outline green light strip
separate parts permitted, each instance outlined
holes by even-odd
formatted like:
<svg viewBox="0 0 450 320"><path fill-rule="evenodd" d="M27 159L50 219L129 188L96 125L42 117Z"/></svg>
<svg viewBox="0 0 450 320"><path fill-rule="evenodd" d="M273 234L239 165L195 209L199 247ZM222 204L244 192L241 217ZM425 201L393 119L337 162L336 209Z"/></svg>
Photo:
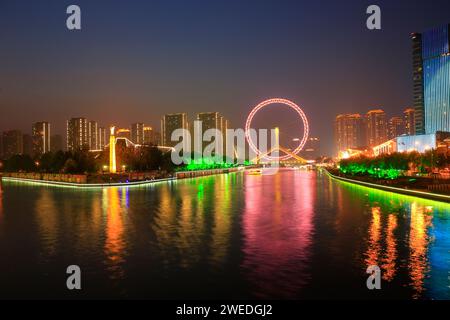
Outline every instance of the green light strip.
<svg viewBox="0 0 450 320"><path fill-rule="evenodd" d="M161 182L167 182L176 181L176 178L168 178L152 180L124 183L119 183L101 184L97 183L93 184L81 184L65 182L48 181L31 179L18 178L6 177L2 177L2 181L9 182L16 182L33 184L60 187L72 188L87 189L115 187L126 187L141 186L148 185Z"/></svg>
<svg viewBox="0 0 450 320"><path fill-rule="evenodd" d="M365 186L372 188L389 192L393 192L398 193L405 195L413 196L423 198L442 201L446 202L450 202L450 196L446 195L432 193L415 190L411 190L400 188L380 185L351 179L336 176L332 174L327 170L323 169L330 177L334 179L343 181L354 184Z"/></svg>

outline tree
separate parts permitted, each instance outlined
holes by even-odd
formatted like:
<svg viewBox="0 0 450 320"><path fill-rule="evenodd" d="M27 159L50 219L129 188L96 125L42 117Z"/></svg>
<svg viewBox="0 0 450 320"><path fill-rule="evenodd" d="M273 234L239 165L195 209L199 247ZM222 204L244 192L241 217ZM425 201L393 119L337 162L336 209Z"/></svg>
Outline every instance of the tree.
<svg viewBox="0 0 450 320"><path fill-rule="evenodd" d="M36 165L32 158L30 156L26 155L14 155L4 162L4 171L7 172L17 172L21 171L30 172L36 171Z"/></svg>
<svg viewBox="0 0 450 320"><path fill-rule="evenodd" d="M74 159L70 158L66 160L64 165L63 170L64 173L73 174L78 173L78 165L76 161Z"/></svg>

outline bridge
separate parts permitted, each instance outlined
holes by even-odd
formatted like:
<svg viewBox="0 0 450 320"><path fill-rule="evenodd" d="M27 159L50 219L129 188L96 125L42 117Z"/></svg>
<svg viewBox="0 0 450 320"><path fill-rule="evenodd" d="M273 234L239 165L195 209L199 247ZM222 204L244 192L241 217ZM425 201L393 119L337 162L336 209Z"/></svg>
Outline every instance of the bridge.
<svg viewBox="0 0 450 320"><path fill-rule="evenodd" d="M251 162L256 164L263 163L278 163L286 165L293 165L297 164L304 165L312 162L301 157L287 149L280 146L277 147L275 147L264 153L259 154L258 156L251 160ZM278 153L282 152L290 156L290 158L285 160L272 160L266 158L269 156L275 154L280 154Z"/></svg>

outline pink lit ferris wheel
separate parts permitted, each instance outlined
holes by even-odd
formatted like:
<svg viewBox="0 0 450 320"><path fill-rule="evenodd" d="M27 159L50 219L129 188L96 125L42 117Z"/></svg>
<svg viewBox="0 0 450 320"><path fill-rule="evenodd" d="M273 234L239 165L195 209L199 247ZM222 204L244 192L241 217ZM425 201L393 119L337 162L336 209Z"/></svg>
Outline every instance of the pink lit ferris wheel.
<svg viewBox="0 0 450 320"><path fill-rule="evenodd" d="M296 156L303 148L308 138L309 132L309 126L307 118L304 112L298 105L291 101L286 99L278 98L273 98L264 101L255 106L250 113L246 121L245 129L245 133L246 139L251 149L260 157L270 161L278 161L287 160L291 158ZM262 109L271 105L275 105L276 104L281 104L289 107L297 112L303 124L303 135L302 139L299 139L299 143L297 147L292 150L288 150L280 146L279 146L277 151L282 151L286 154L282 156L274 156L269 154L274 151L273 149L263 154L258 148L255 142L253 141L250 133L252 121L256 113Z"/></svg>

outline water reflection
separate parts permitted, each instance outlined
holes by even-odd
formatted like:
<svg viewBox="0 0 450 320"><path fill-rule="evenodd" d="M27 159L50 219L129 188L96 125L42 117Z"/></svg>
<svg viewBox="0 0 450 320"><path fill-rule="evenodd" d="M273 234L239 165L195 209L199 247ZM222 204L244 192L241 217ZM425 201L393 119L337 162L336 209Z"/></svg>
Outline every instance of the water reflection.
<svg viewBox="0 0 450 320"><path fill-rule="evenodd" d="M124 217L127 213L127 202L122 199L121 201L120 192L123 196L127 189L114 187L115 188L107 188L103 189L102 194L104 215L106 218L106 236L104 248L105 262L107 266L108 274L111 279L120 279L124 277L123 263L125 262L126 246L126 242L124 234Z"/></svg>
<svg viewBox="0 0 450 320"><path fill-rule="evenodd" d="M215 208L213 215L214 220L213 225L212 234L211 249L210 251L212 255L210 262L217 266L222 266L227 256L230 246L232 214L232 204L233 198L230 189L231 185L230 181L232 176L227 175L223 175L220 177L221 183L214 184L214 190L215 194L220 194L222 199Z"/></svg>
<svg viewBox="0 0 450 320"><path fill-rule="evenodd" d="M216 294L221 297L274 298L324 297L329 298L370 298L372 293L365 289L366 266L376 264L382 269L382 293L396 298L450 298L450 204L418 199L337 182L315 173L286 171L273 176L247 176L243 174L221 175L134 188L109 188L84 191L8 183L0 185L0 253L7 258L0 266L0 283L24 293L31 282L37 293L41 287L33 282L38 279L60 289L61 270L74 261L82 267L85 275L97 288L99 296L114 294L120 297L166 297L170 298L189 297L194 292L198 298L208 298ZM27 281L19 281L29 266L35 271Z"/></svg>
<svg viewBox="0 0 450 320"><path fill-rule="evenodd" d="M52 191L47 189L43 189L39 197L36 201L36 212L37 224L40 230L41 252L41 257L44 261L53 257L57 252L57 248L59 241L60 222L59 213L56 207Z"/></svg>
<svg viewBox="0 0 450 320"><path fill-rule="evenodd" d="M372 217L369 229L369 236L368 247L366 255L367 256L366 261L367 266L379 265L378 260L380 259L381 243L380 245L381 233L381 226L380 207L371 207Z"/></svg>
<svg viewBox="0 0 450 320"><path fill-rule="evenodd" d="M405 275L409 278L403 285L411 291L411 298L426 298L429 290L436 292L435 287L434 281L430 280L430 275L437 274L436 278L446 276L445 282L448 283L448 272L450 268L450 254L449 247L450 241L446 241L441 232L448 227L450 216L450 204L409 197L365 188L346 186L359 196L369 191L367 199L370 210L370 221L368 225L365 257L364 261L366 266L377 265L382 269L382 277L384 281L391 282L395 281L402 282ZM450 288L442 283L438 292L433 298L450 298ZM430 260L430 252L442 246L447 250L440 250L439 262Z"/></svg>
<svg viewBox="0 0 450 320"><path fill-rule="evenodd" d="M271 176L247 176L244 182L245 186L245 209L243 215L243 224L244 242L243 251L245 255L242 265L254 289L254 295L263 298L279 298L296 296L304 285L308 283L310 279L309 261L311 254L311 247L314 228L312 222L314 215L313 206L315 194L315 177L311 175L298 176L288 172Z"/></svg>
<svg viewBox="0 0 450 320"><path fill-rule="evenodd" d="M392 281L396 272L397 254L397 241L394 233L397 227L397 217L393 214L389 214L387 218L387 225L385 228L385 247L383 247L382 220L380 207L372 207L371 210L372 215L369 230L369 235L368 246L366 254L366 267L374 265L380 266L383 280L388 281Z"/></svg>
<svg viewBox="0 0 450 320"><path fill-rule="evenodd" d="M2 184L0 180L0 225L1 225L3 218L3 195Z"/></svg>
<svg viewBox="0 0 450 320"><path fill-rule="evenodd" d="M200 259L201 241L204 231L204 212L203 203L198 201L193 197L194 191L187 185L179 184L177 193L168 186L163 186L160 193L161 201L157 210L157 215L155 218L155 222L152 227L157 239L157 244L162 254L163 261L167 265L176 265L184 268L188 268L194 264Z"/></svg>
<svg viewBox="0 0 450 320"><path fill-rule="evenodd" d="M415 298L420 297L422 292L424 289L424 280L429 268L427 254L428 244L429 242L428 229L431 225L432 215L426 214L426 210L431 213L432 211L414 202L411 206L410 228L409 235L410 258L409 259L409 273L413 287L415 292L413 296Z"/></svg>
<svg viewBox="0 0 450 320"><path fill-rule="evenodd" d="M398 225L397 220L397 216L393 214L388 214L388 221L386 233L386 254L381 266L383 271L383 279L389 282L393 279L396 273L397 253L397 242L395 234L396 229Z"/></svg>
<svg viewBox="0 0 450 320"><path fill-rule="evenodd" d="M233 193L230 189L230 182L233 177L229 175L222 175L215 177L208 177L179 181L176 189L169 186L161 186L159 195L160 199L156 212L155 220L151 227L156 236L156 242L162 255L162 259L166 265L173 265L185 269L193 268L206 260L216 268L223 268L223 263L226 258L230 242L232 217L233 213Z"/></svg>

